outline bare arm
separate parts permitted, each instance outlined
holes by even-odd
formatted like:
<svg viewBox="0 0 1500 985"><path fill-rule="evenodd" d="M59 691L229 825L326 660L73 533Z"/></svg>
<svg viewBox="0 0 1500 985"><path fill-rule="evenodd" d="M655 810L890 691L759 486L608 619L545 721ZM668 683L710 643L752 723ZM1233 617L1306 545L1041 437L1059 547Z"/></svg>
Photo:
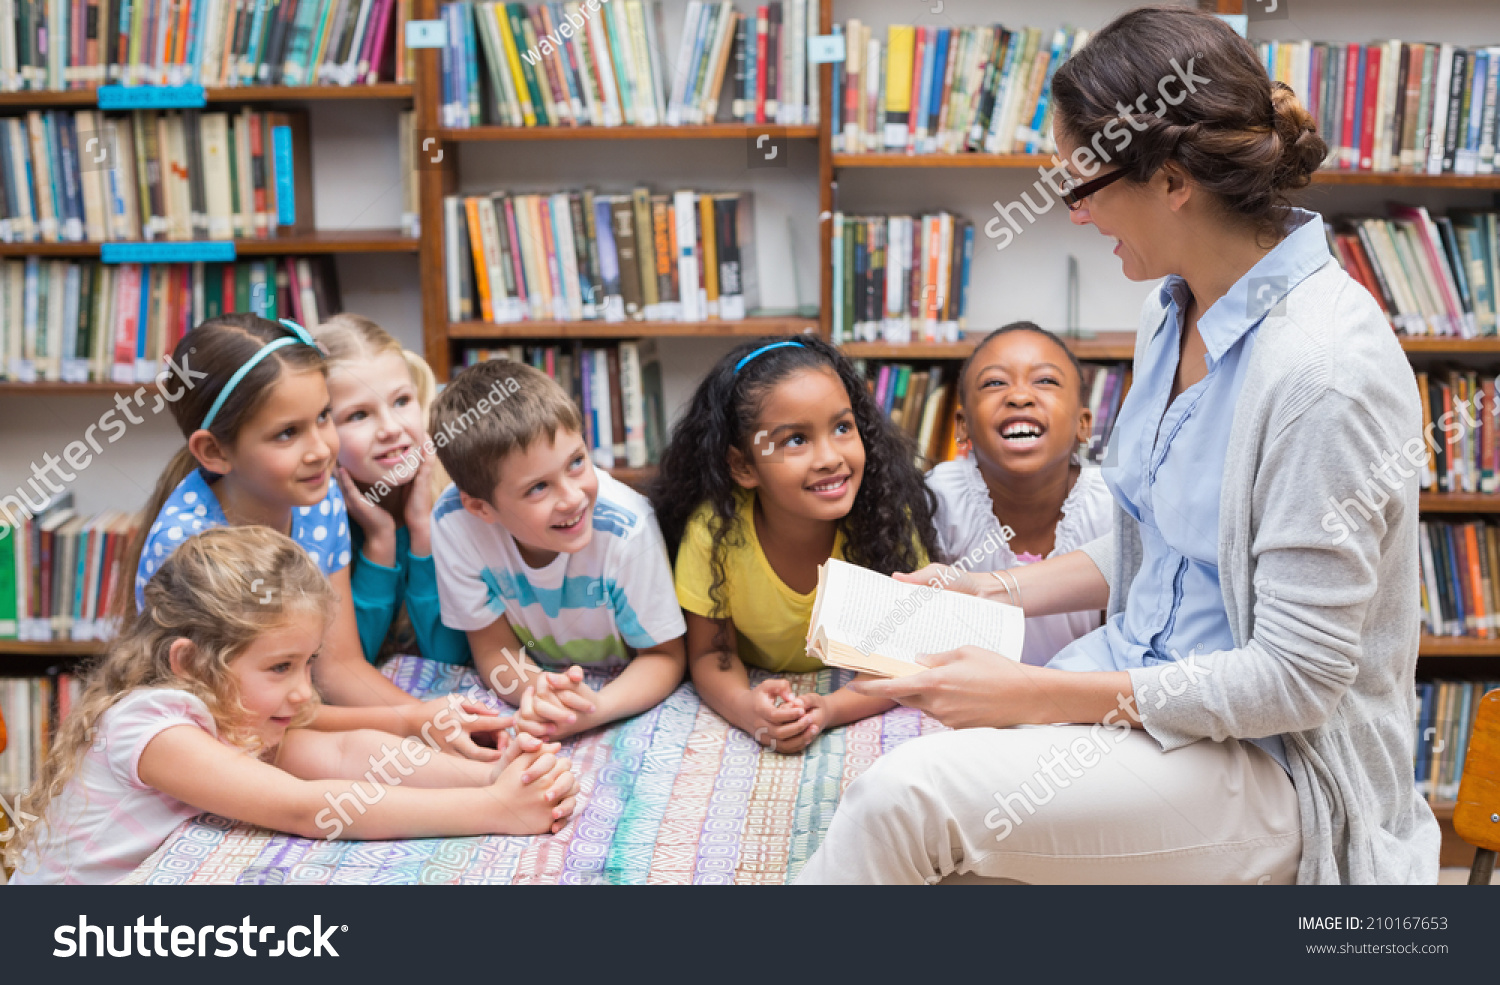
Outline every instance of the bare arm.
<svg viewBox="0 0 1500 985"><path fill-rule="evenodd" d="M700 695L709 706L732 724L750 734L759 743L787 751L785 744L798 738L806 729L800 720L802 708L791 700L794 695L786 680L772 678L751 689L745 666L736 653L734 623L729 619L717 620L684 611L687 628L686 642L691 678ZM728 646L721 648L715 642L722 637Z"/></svg>
<svg viewBox="0 0 1500 985"><path fill-rule="evenodd" d="M529 762L523 755L489 786L440 789L382 786L375 804L367 804L353 792L354 780L304 780L228 747L203 730L192 726L174 726L153 737L141 755L138 771L144 783L193 806L239 820L311 838L343 837L381 839L498 834L529 834L550 831L560 805L547 801L544 794L568 773L560 761L542 784L522 785L519 776Z"/></svg>
<svg viewBox="0 0 1500 985"><path fill-rule="evenodd" d="M522 752L539 751L543 753L523 777L523 784L547 773L556 762L555 745L544 748L537 742L516 743L498 763L479 763L454 754L436 750L417 739L369 729L335 733L296 729L288 731L279 748L275 765L300 779L367 779L397 785L430 788L486 786Z"/></svg>
<svg viewBox="0 0 1500 985"><path fill-rule="evenodd" d="M325 638L316 670L316 682L323 697L331 704L345 706L397 706L417 703L416 699L399 688L365 660L360 641L352 598L349 567L330 575L329 581L340 600L337 612Z"/></svg>
<svg viewBox="0 0 1500 985"><path fill-rule="evenodd" d="M1028 617L1079 611L1104 609L1108 605L1109 587L1105 577L1086 553L1075 550L1028 565L1007 569L1006 576L1014 576L1019 586L1021 604ZM992 574L961 571L946 565L932 564L910 574L898 573L892 577L904 582L929 585L1006 603L1015 602Z"/></svg>
<svg viewBox="0 0 1500 985"><path fill-rule="evenodd" d="M467 634L476 669L480 676L497 695L513 706L519 705L524 687L538 680L542 672L523 647L506 617L502 616L483 629L470 631Z"/></svg>

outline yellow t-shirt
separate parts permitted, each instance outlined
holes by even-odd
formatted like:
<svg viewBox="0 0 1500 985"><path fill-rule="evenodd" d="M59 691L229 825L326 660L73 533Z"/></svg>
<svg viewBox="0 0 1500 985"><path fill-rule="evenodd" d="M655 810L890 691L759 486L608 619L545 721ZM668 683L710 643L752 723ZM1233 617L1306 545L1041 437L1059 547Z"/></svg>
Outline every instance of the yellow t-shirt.
<svg viewBox="0 0 1500 985"><path fill-rule="evenodd" d="M687 524L676 559L675 584L679 604L687 611L708 618L732 618L736 629L739 656L746 664L777 672L803 672L821 669L823 664L804 650L815 593L800 594L789 587L775 574L758 540L753 520L754 492L740 489L737 493L737 525L743 536L725 547L725 610L716 614L708 592L713 581L710 563L712 540L709 525L711 507L703 503ZM845 559L845 538L841 529L836 535L832 557ZM919 564L926 564L926 554L918 545Z"/></svg>

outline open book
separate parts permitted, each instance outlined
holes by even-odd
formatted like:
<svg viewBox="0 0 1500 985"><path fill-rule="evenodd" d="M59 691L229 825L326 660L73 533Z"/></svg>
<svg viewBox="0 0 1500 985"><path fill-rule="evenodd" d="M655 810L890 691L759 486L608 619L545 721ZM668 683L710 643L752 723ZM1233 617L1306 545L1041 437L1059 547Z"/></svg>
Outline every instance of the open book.
<svg viewBox="0 0 1500 985"><path fill-rule="evenodd" d="M806 651L829 665L885 677L907 676L925 669L915 661L919 654L944 652L966 645L978 646L1020 661L1024 639L1024 614L1021 608L968 595L899 582L890 577L832 558L820 567Z"/></svg>

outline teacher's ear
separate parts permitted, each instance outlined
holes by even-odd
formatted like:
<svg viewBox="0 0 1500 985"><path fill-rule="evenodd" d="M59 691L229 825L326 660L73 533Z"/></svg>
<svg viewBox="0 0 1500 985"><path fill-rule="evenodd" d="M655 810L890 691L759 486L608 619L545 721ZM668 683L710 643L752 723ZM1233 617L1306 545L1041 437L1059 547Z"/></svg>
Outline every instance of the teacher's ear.
<svg viewBox="0 0 1500 985"><path fill-rule="evenodd" d="M1178 163L1173 160L1162 165L1158 173L1158 179L1163 182L1167 206L1174 212L1181 211L1192 197L1193 183Z"/></svg>

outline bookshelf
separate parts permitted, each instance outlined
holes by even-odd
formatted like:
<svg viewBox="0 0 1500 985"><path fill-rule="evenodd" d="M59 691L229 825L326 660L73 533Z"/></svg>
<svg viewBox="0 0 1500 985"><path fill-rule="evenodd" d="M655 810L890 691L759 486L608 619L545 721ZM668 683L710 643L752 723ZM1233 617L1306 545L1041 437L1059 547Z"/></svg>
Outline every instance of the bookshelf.
<svg viewBox="0 0 1500 985"><path fill-rule="evenodd" d="M820 124L785 128L728 122L676 127L442 127L439 50L415 51L415 83L407 85L212 88L206 93L210 104L295 102L345 114L344 106L387 103L412 105L419 135L435 141L419 175L420 238L401 238L394 229L322 230L306 236L237 242L240 255L333 254L361 263L415 256L420 332L404 332L381 312L369 311L423 351L440 380L450 376L456 344L469 341L658 338L720 347L749 336L814 331L829 337L832 305L830 214L845 204L907 212L924 195L980 218L992 196L1006 198L1048 158L1031 154L833 154L831 129L832 67L820 67ZM731 322L528 322L505 324L447 321L442 197L460 191L462 174L477 163L498 160L501 173L517 155L544 153L558 156L556 187L582 184L577 173L596 175L598 158L623 161L608 180L623 184L653 177L647 161L674 162L703 145L744 141L770 129L797 143L796 179L815 191L818 213L817 266L819 310L816 318L768 318ZM1299 5L1295 20L1252 24L1253 38L1276 29L1285 37L1362 39L1444 33L1448 40L1500 40L1500 17L1474 0L1443 0L1414 13L1392 9L1369 13L1353 0L1344 0L1325 11ZM946 15L929 14L929 4L824 0L820 15L821 32L856 15L875 25L916 22L967 24L999 19L1027 24L1073 23L1093 29L1130 4L1127 0L1067 0L1054 11L1012 3L992 16L983 5L949 2ZM1474 176L1322 171L1314 179L1318 195L1426 195L1436 202L1460 196L1486 203L1500 191L1500 174ZM1033 278L1037 254L1058 267L1066 253L1088 249L1055 211L1004 257L1036 293L1057 292L1058 278ZM972 338L954 343L848 343L844 351L855 358L933 362L962 360L974 347ZM1500 360L1500 338L1466 339L1406 336L1400 343L1413 359ZM1421 658L1470 661L1485 674L1500 676L1500 640L1423 636ZM71 396L102 397L135 389L108 384L0 383L0 397L47 397L28 422L59 428L40 419L54 399ZM1134 353L1134 330L1100 330L1067 344L1083 360L1129 361ZM1424 515L1500 515L1500 495L1425 493L1420 500ZM88 89L59 92L0 93L0 113L30 108L91 107L95 97ZM0 244L0 256L86 257L98 254L98 244ZM59 657L80 653L92 644L0 644L0 660L17 655ZM979 330L1032 313L989 298L974 308L984 314L970 325ZM1112 286L1090 302L1112 313L1102 324L1119 324L1118 315L1134 316L1129 294ZM438 18L440 0L414 0L414 18ZM613 474L634 486L650 479L651 469L614 469ZM1242 0L1207 0L1198 4L1225 13L1243 12ZM1094 275L1117 261L1086 258L1085 276L1093 289ZM1036 317L1044 325L1058 329L1061 319Z"/></svg>

